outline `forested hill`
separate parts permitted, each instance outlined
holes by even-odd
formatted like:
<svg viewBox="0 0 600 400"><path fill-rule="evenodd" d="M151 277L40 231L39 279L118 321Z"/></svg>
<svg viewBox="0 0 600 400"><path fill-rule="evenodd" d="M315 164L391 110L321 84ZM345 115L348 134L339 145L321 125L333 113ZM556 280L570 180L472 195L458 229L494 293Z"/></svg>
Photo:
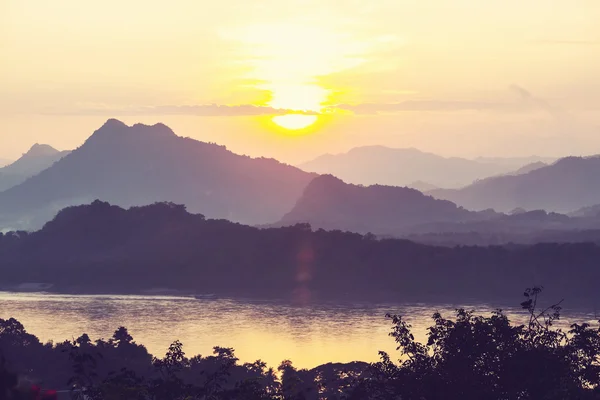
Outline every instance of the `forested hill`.
<svg viewBox="0 0 600 400"><path fill-rule="evenodd" d="M377 240L371 235L319 230L313 231L305 224L281 228L259 229L222 220L210 220L187 212L183 206L161 203L127 210L98 201L90 205L71 207L63 210L41 230L33 233L9 233L0 237L0 273L4 287L27 282L54 283L54 290L81 292L115 292L134 293L156 287L239 296L316 298L321 297L428 301L449 298L454 300L513 298L526 287L543 284L551 295L566 297L572 302L582 298L588 303L600 300L597 284L600 280L600 248L593 244L547 244L506 247L434 247L396 239Z"/></svg>

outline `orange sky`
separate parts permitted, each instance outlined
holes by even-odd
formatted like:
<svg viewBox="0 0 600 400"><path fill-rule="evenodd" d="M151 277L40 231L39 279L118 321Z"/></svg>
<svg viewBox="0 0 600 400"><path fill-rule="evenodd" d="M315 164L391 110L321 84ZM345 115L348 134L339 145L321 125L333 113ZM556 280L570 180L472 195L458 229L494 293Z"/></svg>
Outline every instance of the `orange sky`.
<svg viewBox="0 0 600 400"><path fill-rule="evenodd" d="M279 0L249 2L244 0L106 1L92 3L75 0L0 0L0 157L16 158L34 142L47 143L61 149L75 148L110 116L131 123L164 121L180 135L220 143L239 153L270 156L295 164L325 152L341 152L358 145L380 144L398 147L415 147L447 155L555 155L600 153L600 21L600 3L596 0L420 0L321 1Z"/></svg>

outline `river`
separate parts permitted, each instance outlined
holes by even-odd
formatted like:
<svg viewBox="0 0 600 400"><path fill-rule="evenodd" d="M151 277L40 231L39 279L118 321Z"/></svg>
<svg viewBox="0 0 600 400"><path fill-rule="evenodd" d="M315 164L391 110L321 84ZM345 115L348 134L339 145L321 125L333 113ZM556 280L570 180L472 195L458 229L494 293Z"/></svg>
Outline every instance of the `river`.
<svg viewBox="0 0 600 400"><path fill-rule="evenodd" d="M431 323L431 315L438 310L445 316L451 316L455 308L462 307L484 313L499 307L491 304L425 304L389 303L383 304L339 302L299 305L283 302L240 299L198 299L187 297L118 295L76 295L0 292L0 318L14 317L24 324L26 330L44 341L59 341L75 338L85 332L93 339L110 337L119 326L126 326L137 343L144 344L152 354L160 356L164 354L170 343L177 339L182 342L187 356L210 354L213 346L233 347L238 358L243 362L261 359L276 368L282 360L291 359L296 367L311 368L326 362L377 361L379 349L392 353L397 360L394 341L388 335L391 325L384 315L389 312L403 315L413 324L415 337L421 341L426 340L426 329ZM596 322L594 310L564 310L561 324L565 326L572 322ZM514 320L523 321L526 316L517 307L507 311Z"/></svg>

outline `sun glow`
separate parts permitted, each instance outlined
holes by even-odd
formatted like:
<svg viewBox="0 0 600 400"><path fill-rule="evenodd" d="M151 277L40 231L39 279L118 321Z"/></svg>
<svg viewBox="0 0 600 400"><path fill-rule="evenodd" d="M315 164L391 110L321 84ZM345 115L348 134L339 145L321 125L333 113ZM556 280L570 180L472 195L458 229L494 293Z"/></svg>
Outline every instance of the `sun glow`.
<svg viewBox="0 0 600 400"><path fill-rule="evenodd" d="M290 130L299 130L307 128L315 123L318 119L317 115L293 114L287 114L285 115L275 116L271 119L274 123L283 128Z"/></svg>
<svg viewBox="0 0 600 400"><path fill-rule="evenodd" d="M288 111L288 113L272 117L272 122L286 130L301 130L309 127L319 120L319 115L332 99L333 88L324 87L320 81L321 77L361 64L364 60L356 55L362 53L359 44L347 36L330 30L314 26L295 23L278 23L247 26L230 34L243 43L247 58L245 63L251 69L247 77L257 81L256 89L268 91L271 99L264 104L274 108Z"/></svg>
<svg viewBox="0 0 600 400"><path fill-rule="evenodd" d="M273 84L264 86L272 93L269 105L274 108L301 111L305 111L319 112L322 108L322 104L327 98L329 91L315 84Z"/></svg>
<svg viewBox="0 0 600 400"><path fill-rule="evenodd" d="M273 108L307 112L319 113L322 109L322 104L329 94L327 90L315 84L283 84L279 85L268 85L272 95L269 105ZM318 120L318 116L314 114L309 115L297 113L289 113L289 114L274 116L271 120L277 125L288 130L301 130L307 128L312 125Z"/></svg>

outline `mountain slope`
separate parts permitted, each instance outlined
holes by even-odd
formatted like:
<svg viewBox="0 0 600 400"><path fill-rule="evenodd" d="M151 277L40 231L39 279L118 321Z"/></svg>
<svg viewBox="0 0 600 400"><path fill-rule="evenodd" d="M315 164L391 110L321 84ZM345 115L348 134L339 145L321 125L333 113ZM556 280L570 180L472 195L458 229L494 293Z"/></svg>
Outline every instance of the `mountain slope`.
<svg viewBox="0 0 600 400"><path fill-rule="evenodd" d="M523 166L536 158L510 159L491 159L471 160L460 158L447 158L413 149L397 149L380 146L366 146L352 149L348 153L333 155L329 154L321 156L311 161L298 165L302 170L324 174L331 174L340 178L349 183L369 185L374 184L397 186L407 186L416 181L422 181L437 187L455 188L467 185L478 179L511 172Z"/></svg>
<svg viewBox="0 0 600 400"><path fill-rule="evenodd" d="M28 178L35 175L44 170L71 152L67 151L59 151L48 145L39 144L35 144L20 158L14 162L0 169L0 192L24 182Z"/></svg>
<svg viewBox="0 0 600 400"><path fill-rule="evenodd" d="M548 166L549 165L543 162L539 161L529 164L525 165L517 170L509 174L510 175L520 175L525 174L538 169Z"/></svg>
<svg viewBox="0 0 600 400"><path fill-rule="evenodd" d="M63 206L86 203L95 199L102 199L121 206L148 204L157 201L170 201L184 204L193 212L202 213L213 218L223 218L251 224L276 221L289 210L313 176L294 167L282 164L272 159L256 159L231 153L225 147L176 136L172 130L163 124L149 126L138 124L130 127L117 120L108 121L81 146L46 170L23 183L0 194L0 228L15 227L37 227L49 219Z"/></svg>
<svg viewBox="0 0 600 400"><path fill-rule="evenodd" d="M466 208L476 210L491 208L500 211L507 212L519 207L527 210L540 209L563 213L600 203L600 156L586 158L578 157L569 157L561 159L551 165L539 168L524 174L498 177L482 180L464 188L455 190L447 189L438 189L427 192L436 198L449 200Z"/></svg>
<svg viewBox="0 0 600 400"><path fill-rule="evenodd" d="M477 214L458 207L451 202L438 200L411 188L374 185L367 187L348 184L331 175L323 175L314 179L308 186L292 210L282 218L278 225L288 225L296 223L310 223L313 228L337 229L363 233L370 232L378 234L395 234L412 227L433 222L464 221L480 218Z"/></svg>

